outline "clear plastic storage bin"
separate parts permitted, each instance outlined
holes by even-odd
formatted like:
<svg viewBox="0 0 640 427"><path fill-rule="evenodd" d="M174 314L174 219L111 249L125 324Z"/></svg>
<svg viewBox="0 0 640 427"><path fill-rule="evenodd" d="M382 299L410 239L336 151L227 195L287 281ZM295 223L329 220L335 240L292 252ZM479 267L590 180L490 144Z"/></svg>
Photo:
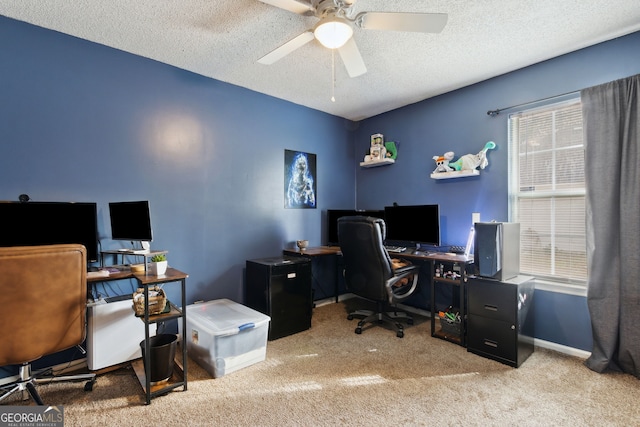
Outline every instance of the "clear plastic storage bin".
<svg viewBox="0 0 640 427"><path fill-rule="evenodd" d="M187 306L187 332L182 335L182 326L179 321L180 332L187 346L188 355L215 378L220 377L264 360L266 356L266 348L270 317L264 314L227 299L220 299L207 302L194 304Z"/></svg>

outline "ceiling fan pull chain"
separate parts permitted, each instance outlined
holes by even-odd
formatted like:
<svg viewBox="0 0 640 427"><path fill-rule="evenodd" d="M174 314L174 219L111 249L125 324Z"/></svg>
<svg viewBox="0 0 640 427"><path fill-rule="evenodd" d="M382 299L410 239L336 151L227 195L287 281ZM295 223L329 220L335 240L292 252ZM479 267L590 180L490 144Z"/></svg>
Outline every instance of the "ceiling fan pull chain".
<svg viewBox="0 0 640 427"><path fill-rule="evenodd" d="M335 49L331 49L332 59L332 92L331 101L335 103Z"/></svg>

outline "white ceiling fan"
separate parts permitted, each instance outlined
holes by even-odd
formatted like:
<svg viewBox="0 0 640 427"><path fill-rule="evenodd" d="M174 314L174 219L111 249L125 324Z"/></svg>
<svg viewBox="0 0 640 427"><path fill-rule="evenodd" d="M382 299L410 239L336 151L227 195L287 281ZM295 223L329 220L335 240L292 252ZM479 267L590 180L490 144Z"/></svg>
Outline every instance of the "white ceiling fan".
<svg viewBox="0 0 640 427"><path fill-rule="evenodd" d="M354 27L365 29L414 32L437 33L442 31L447 22L447 14L439 13L367 12L362 12L354 16L352 7L356 0L310 0L306 2L299 0L258 0L264 3L301 15L318 17L319 21L313 28L306 31L267 54L258 60L259 63L270 65L311 41L316 39L327 48L337 49L350 77L355 77L364 74L367 70L359 50L352 36Z"/></svg>

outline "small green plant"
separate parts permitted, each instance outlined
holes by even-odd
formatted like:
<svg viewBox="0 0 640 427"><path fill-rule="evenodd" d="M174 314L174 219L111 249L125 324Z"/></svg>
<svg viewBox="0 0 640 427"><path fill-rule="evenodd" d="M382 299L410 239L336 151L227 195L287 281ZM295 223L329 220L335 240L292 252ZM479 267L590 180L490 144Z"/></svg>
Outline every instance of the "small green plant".
<svg viewBox="0 0 640 427"><path fill-rule="evenodd" d="M166 261L166 255L164 254L157 254L153 256L152 255L151 260L153 262L157 262Z"/></svg>

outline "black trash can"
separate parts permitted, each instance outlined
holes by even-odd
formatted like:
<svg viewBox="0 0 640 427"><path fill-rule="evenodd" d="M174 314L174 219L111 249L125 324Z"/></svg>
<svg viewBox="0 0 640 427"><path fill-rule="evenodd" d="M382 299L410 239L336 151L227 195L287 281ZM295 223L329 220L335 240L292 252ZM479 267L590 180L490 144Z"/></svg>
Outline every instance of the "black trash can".
<svg viewBox="0 0 640 427"><path fill-rule="evenodd" d="M178 336L174 334L160 334L149 338L150 352L150 382L153 384L167 380L172 376L173 372L175 354ZM140 343L144 365L146 371L145 340Z"/></svg>

